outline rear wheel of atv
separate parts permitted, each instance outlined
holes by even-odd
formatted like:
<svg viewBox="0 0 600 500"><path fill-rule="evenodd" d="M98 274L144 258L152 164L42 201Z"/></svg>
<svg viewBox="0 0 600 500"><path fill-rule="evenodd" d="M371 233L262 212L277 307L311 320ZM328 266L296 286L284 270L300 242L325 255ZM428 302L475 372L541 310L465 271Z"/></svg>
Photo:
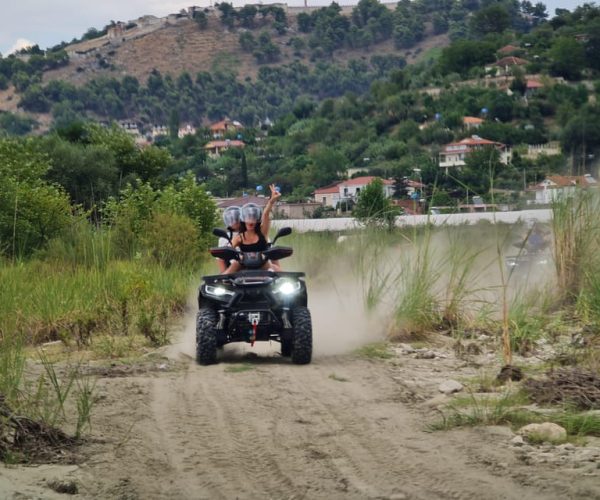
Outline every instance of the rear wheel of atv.
<svg viewBox="0 0 600 500"><path fill-rule="evenodd" d="M201 308L197 314L196 329L196 358L198 363L202 365L207 365L216 363L217 359L217 343L215 331L217 320L217 314L213 309L207 308Z"/></svg>
<svg viewBox="0 0 600 500"><path fill-rule="evenodd" d="M293 335L291 358L293 363L298 364L306 364L310 363L312 355L312 325L310 311L305 307L297 307L292 312L292 321L294 329L294 337ZM283 351L283 343L282 345L282 353Z"/></svg>

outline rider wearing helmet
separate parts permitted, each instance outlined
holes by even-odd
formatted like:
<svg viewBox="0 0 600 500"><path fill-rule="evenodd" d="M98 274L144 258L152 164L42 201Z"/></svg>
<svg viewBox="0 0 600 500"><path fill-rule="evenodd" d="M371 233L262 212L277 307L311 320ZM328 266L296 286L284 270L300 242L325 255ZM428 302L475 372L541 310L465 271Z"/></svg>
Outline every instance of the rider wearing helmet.
<svg viewBox="0 0 600 500"><path fill-rule="evenodd" d="M240 219L240 232L232 239L232 246L239 249L243 252L259 252L265 250L269 247L268 238L271 222L271 211L274 204L281 195L276 189L274 185L270 185L271 196L263 211L260 207L252 203L248 203L241 208ZM232 261L227 269L225 273L235 273L241 269L241 264L236 261ZM278 265L268 261L264 266L276 270L280 270Z"/></svg>
<svg viewBox="0 0 600 500"><path fill-rule="evenodd" d="M241 209L237 206L230 206L225 209L223 213L223 221L229 233L230 240L239 234L241 219ZM231 262L229 261L224 261L223 259L217 258L217 263L219 268L219 272L222 273L227 269ZM230 246L230 241L225 238L221 237L218 242L218 247L223 247Z"/></svg>

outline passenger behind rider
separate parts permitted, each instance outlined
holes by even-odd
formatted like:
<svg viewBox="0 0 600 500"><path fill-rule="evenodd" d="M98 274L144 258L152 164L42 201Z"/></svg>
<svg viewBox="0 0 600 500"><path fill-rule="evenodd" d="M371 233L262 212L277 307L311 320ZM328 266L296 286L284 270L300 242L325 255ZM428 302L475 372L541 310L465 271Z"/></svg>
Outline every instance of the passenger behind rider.
<svg viewBox="0 0 600 500"><path fill-rule="evenodd" d="M271 222L271 212L274 204L281 195L277 190L274 185L270 185L271 196L263 211L257 205L250 203L243 206L241 210L241 215L240 232L232 239L232 246L244 252L258 252L263 251L269 248L268 238ZM242 269L242 264L237 261L232 261L224 273L229 274L237 272ZM267 261L262 269L269 269L275 271L281 271L280 266L275 262Z"/></svg>
<svg viewBox="0 0 600 500"><path fill-rule="evenodd" d="M220 247L225 247L230 246L230 241L239 234L241 219L240 221L241 209L237 206L232 206L225 209L223 213L223 220L229 234L229 240L223 237L219 238L218 245ZM226 261L217 257L217 263L220 273L224 273L231 263L231 261Z"/></svg>

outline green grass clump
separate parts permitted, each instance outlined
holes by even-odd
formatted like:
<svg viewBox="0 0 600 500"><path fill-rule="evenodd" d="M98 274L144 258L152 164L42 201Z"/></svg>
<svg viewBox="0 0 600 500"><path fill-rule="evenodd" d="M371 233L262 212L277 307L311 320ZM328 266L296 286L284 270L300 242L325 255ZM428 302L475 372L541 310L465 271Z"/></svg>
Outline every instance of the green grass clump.
<svg viewBox="0 0 600 500"><path fill-rule="evenodd" d="M145 265L140 262L113 261L100 268L60 266L55 263L32 261L25 263L0 267L0 333L4 339L18 334L28 343L62 340L67 344L86 345L92 336L101 334L124 335L137 332L146 335L151 344L158 345L166 341L165 324L172 315L183 310L191 281L191 272L180 269Z"/></svg>
<svg viewBox="0 0 600 500"><path fill-rule="evenodd" d="M255 366L249 363L241 363L243 364L228 365L230 366L225 367L224 371L227 373L241 373L253 370L255 369Z"/></svg>
<svg viewBox="0 0 600 500"><path fill-rule="evenodd" d="M368 344L360 348L356 351L359 356L369 359L389 359L393 357L393 354L389 351L388 344L383 342L374 343Z"/></svg>

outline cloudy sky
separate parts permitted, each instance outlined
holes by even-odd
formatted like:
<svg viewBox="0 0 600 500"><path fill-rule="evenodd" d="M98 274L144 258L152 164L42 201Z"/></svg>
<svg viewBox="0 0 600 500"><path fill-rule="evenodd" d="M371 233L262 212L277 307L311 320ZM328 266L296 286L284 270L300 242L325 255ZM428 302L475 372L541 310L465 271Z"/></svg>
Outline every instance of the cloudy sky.
<svg viewBox="0 0 600 500"><path fill-rule="evenodd" d="M209 0L99 0L0 0L0 54L7 55L14 50L30 44L38 44L43 49L74 38L78 38L91 27L102 28L112 20L119 21L127 21L149 14L160 16L176 12L191 5L209 6ZM571 9L584 2L584 0L546 0L547 9L552 15L556 7ZM329 0L308 0L309 5L327 5ZM244 5L258 0L233 0L234 5ZM287 0L288 5L302 5L304 0ZM338 4L353 4L358 0L338 0Z"/></svg>

